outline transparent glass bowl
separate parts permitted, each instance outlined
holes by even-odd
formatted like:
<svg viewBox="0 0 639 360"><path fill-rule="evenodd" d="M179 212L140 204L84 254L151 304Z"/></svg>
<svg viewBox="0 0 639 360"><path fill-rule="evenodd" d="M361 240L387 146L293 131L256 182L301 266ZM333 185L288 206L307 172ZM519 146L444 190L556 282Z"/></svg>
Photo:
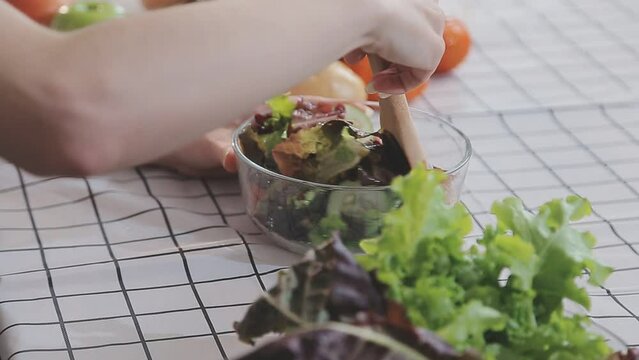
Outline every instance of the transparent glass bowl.
<svg viewBox="0 0 639 360"><path fill-rule="evenodd" d="M285 176L266 169L250 160L243 153L239 137L250 125L250 119L237 129L233 137L233 147L237 155L240 186L247 213L261 230L271 239L281 246L297 253L305 253L321 231L322 220L329 216L334 220L337 216L346 226L341 235L345 243L355 250L358 240L378 235L380 228L383 214L400 204L388 187L327 185L305 181ZM449 202L458 202L472 152L470 140L459 130L443 119L415 109L411 109L411 114L415 123L430 165L446 171L449 177L445 185Z"/></svg>

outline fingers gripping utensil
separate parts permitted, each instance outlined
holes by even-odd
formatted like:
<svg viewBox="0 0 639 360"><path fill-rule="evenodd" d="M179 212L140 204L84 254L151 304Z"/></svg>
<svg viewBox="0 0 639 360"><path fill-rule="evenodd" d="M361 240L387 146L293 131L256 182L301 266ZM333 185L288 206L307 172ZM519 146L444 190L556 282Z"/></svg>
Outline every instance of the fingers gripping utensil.
<svg viewBox="0 0 639 360"><path fill-rule="evenodd" d="M382 130L387 131L394 136L405 153L409 164L413 168L422 163L426 168L428 165L425 153L420 143L415 125L411 118L409 110L406 96L402 94L385 97L380 96L380 121ZM375 55L368 55L369 61L374 74L388 68L389 64L384 60Z"/></svg>

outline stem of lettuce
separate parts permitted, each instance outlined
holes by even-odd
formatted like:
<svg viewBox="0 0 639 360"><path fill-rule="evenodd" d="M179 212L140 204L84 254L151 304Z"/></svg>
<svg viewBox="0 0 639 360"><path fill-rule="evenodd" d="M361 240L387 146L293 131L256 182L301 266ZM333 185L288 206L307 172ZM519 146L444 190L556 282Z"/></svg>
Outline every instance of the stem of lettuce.
<svg viewBox="0 0 639 360"><path fill-rule="evenodd" d="M350 325L345 323L327 322L314 329L321 329L337 331L360 338L368 342L382 346L397 354L403 355L405 359L410 360L429 360L429 359L412 348L404 344L385 334L366 327L361 327Z"/></svg>

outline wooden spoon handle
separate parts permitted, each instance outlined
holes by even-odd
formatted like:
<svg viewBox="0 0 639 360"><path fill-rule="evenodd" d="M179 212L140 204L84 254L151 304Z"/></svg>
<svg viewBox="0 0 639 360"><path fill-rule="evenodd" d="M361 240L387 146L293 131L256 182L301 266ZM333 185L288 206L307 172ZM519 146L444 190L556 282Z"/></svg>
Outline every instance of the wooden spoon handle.
<svg viewBox="0 0 639 360"><path fill-rule="evenodd" d="M418 133L414 123L411 118L406 95L392 95L388 97L380 97L380 121L382 129L389 132L394 136L405 153L409 164L412 168L421 163L427 166L427 159L418 137ZM374 74L378 73L388 67L388 63L382 59L375 55L368 55L369 61Z"/></svg>

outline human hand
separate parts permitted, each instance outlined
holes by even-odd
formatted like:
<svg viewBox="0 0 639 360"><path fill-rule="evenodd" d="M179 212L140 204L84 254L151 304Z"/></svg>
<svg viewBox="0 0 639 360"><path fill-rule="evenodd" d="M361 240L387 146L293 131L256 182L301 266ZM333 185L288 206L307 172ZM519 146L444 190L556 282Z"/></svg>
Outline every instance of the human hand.
<svg viewBox="0 0 639 360"><path fill-rule="evenodd" d="M445 22L445 16L438 4L437 0L378 0L370 5L377 6L381 9L380 21L371 33L371 41L366 45L344 56L345 61L352 64L357 63L368 53L375 54L392 63L389 68L376 74L368 86L369 91L390 94L401 94L417 86L428 79L434 72L437 67L445 49L443 38L443 33Z"/></svg>
<svg viewBox="0 0 639 360"><path fill-rule="evenodd" d="M201 177L223 177L238 173L236 155L232 148L232 136L235 130L244 119L248 119L254 112L250 112L225 126L214 130L195 141L151 163L173 169L186 176ZM332 104L347 103L358 108L372 117L373 109L377 110L378 104L344 99L338 99L305 95L303 99L316 103L322 102ZM292 101L298 101L298 96L291 96Z"/></svg>
<svg viewBox="0 0 639 360"><path fill-rule="evenodd" d="M234 122L224 127L213 130L194 142L154 162L154 164L165 166L173 169L187 176L202 177L221 177L230 175L237 172L237 162L235 154L231 146L232 134L238 124Z"/></svg>

